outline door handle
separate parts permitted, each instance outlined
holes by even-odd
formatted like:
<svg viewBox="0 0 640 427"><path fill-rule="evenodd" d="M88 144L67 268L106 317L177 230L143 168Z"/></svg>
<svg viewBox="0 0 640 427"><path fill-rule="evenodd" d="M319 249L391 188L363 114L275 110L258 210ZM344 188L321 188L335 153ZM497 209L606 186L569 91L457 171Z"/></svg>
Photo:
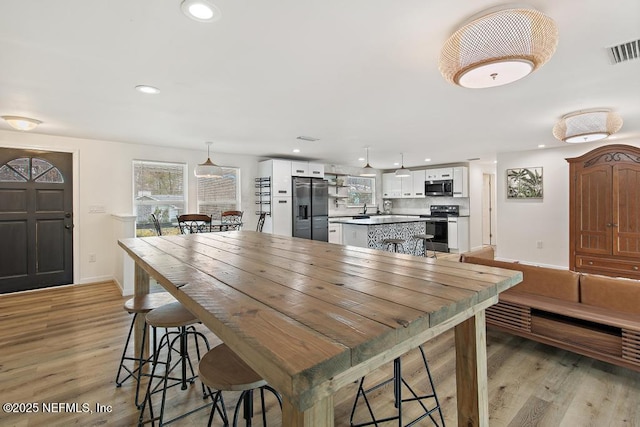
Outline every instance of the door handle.
<svg viewBox="0 0 640 427"><path fill-rule="evenodd" d="M72 224L67 224L66 226L65 224L65 229L71 229L75 226Z"/></svg>

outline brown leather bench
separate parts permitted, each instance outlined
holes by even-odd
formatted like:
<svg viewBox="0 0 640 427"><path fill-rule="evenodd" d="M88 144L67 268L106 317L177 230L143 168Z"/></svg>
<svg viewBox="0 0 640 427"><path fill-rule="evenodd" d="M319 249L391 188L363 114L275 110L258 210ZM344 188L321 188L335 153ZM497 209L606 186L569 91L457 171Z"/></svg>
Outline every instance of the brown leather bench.
<svg viewBox="0 0 640 427"><path fill-rule="evenodd" d="M511 333L621 366L640 371L640 281L628 279L578 273L571 271L496 260L465 254L460 259L464 262L522 271L523 282L500 294L499 303L486 310L488 325Z"/></svg>

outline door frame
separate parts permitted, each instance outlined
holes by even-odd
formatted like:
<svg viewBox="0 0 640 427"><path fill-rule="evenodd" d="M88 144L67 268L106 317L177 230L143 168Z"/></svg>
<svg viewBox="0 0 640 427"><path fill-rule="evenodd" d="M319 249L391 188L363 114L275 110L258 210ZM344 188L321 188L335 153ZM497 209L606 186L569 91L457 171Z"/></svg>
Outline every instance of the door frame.
<svg viewBox="0 0 640 427"><path fill-rule="evenodd" d="M73 233L73 275L72 284L79 284L81 258L80 257L80 240L79 236L80 232L78 225L80 222L79 197L79 149L69 148L54 148L41 145L17 143L13 144L7 141L0 140L0 144L3 148L21 150L36 150L52 152L67 153L72 154L72 178L73 222L74 226L72 231ZM39 290L41 289L32 289L23 292L30 292Z"/></svg>

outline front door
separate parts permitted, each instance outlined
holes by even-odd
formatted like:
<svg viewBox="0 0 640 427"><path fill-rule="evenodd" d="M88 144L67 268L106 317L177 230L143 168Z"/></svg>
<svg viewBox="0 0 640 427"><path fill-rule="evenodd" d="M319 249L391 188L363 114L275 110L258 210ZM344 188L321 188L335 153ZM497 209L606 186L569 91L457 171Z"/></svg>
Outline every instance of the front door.
<svg viewBox="0 0 640 427"><path fill-rule="evenodd" d="M0 148L0 293L13 292L72 283L73 279L72 154L34 150L24 150Z"/></svg>

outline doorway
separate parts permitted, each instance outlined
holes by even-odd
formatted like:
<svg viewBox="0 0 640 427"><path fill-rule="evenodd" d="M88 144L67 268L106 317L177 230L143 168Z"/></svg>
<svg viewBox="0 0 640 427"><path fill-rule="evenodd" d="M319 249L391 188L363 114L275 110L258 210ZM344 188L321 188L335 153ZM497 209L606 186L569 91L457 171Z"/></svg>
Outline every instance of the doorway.
<svg viewBox="0 0 640 427"><path fill-rule="evenodd" d="M46 151L0 148L0 243L0 294L73 283L73 179L72 154Z"/></svg>
<svg viewBox="0 0 640 427"><path fill-rule="evenodd" d="M496 240L496 223L495 200L496 195L495 184L495 175L485 173L483 176L482 199L482 242L483 246L489 245L494 247Z"/></svg>

